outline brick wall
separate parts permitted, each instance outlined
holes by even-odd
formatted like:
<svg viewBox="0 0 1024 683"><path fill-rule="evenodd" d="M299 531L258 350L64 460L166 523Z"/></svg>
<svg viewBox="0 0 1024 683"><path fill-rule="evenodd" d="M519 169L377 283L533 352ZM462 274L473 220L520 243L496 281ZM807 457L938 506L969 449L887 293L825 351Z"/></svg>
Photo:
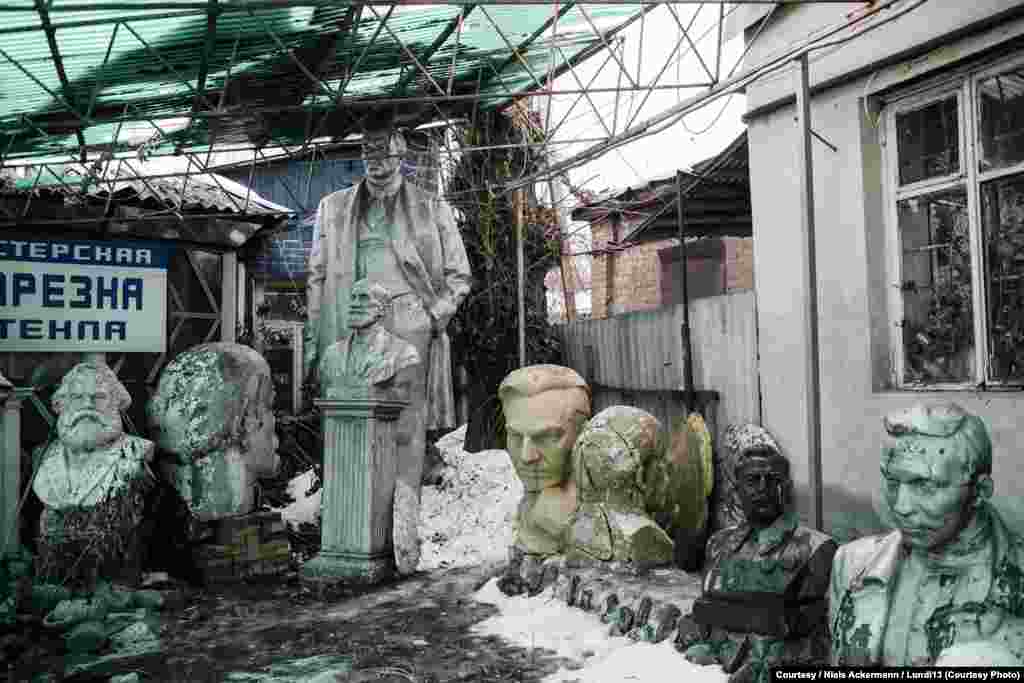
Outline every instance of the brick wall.
<svg viewBox="0 0 1024 683"><path fill-rule="evenodd" d="M661 281L666 275L658 252L678 245L678 239L668 239L643 244L614 254L595 254L592 263L592 318L602 318L621 313L657 308L665 304L663 293L667 285ZM724 271L723 284L725 292L753 288L753 247L751 238L730 238L722 238L722 260L716 262L710 259L691 262L691 269L695 267ZM597 251L605 248L611 236L611 225L607 219L591 225L593 249ZM615 260L613 298L609 307L607 275L609 258ZM619 239L629 233L637 224L626 221L619 227Z"/></svg>
<svg viewBox="0 0 1024 683"><path fill-rule="evenodd" d="M608 259L614 259L614 287L610 310L612 314L656 308L661 305L661 299L658 260L658 250L676 243L675 239L644 244L609 255L602 254L594 256L592 264L592 318L603 318L609 316L607 277ZM605 248L611 236L611 226L609 221L602 221L592 225L592 244L595 251ZM626 221L619 227L619 239L629 233L639 223Z"/></svg>
<svg viewBox="0 0 1024 683"><path fill-rule="evenodd" d="M747 290L754 288L753 275L754 264L753 257L753 238L723 238L725 250L726 270L726 291Z"/></svg>

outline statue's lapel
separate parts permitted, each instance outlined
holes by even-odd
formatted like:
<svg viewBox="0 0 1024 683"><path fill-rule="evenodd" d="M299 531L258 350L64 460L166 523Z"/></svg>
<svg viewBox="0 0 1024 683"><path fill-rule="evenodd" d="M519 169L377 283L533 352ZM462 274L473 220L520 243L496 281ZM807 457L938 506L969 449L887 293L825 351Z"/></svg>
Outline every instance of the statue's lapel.
<svg viewBox="0 0 1024 683"><path fill-rule="evenodd" d="M841 599L833 626L833 647L838 649L839 665L860 666L875 664L881 661L883 641L889 616L890 593L899 563L901 538L898 531L883 538L879 544L872 549L872 553Z"/></svg>
<svg viewBox="0 0 1024 683"><path fill-rule="evenodd" d="M407 184L408 180L403 182L395 202L394 217L394 233L392 244L403 272L419 293L426 293L429 297L428 305L432 303L436 295L426 266L416 246L414 220L416 216L410 205L410 194Z"/></svg>

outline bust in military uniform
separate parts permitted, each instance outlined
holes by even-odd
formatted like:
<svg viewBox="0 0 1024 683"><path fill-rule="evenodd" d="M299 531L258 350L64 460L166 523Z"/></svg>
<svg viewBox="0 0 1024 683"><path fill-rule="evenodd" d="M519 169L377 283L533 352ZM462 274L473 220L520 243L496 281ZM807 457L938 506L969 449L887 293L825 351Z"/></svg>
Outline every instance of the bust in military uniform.
<svg viewBox="0 0 1024 683"><path fill-rule="evenodd" d="M737 454L734 473L744 521L716 532L709 541L702 595L695 601L692 613L682 618L676 644L690 661L701 664L720 663L733 680L767 680L769 666L822 663L828 659L827 596L831 564L838 545L829 536L801 525L792 505L792 482L788 460L767 439Z"/></svg>

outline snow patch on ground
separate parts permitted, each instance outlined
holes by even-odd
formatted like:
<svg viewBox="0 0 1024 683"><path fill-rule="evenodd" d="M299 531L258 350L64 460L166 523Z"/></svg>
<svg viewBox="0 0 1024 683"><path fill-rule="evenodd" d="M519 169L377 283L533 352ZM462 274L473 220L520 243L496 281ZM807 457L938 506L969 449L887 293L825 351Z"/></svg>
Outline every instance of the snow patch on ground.
<svg viewBox="0 0 1024 683"><path fill-rule="evenodd" d="M462 449L467 428L463 426L438 441L437 445L445 464L444 481L440 486L426 486L422 488L420 517L421 559L418 570L474 566L489 562L505 560L512 541L515 512L523 492L522 485L516 476L507 452L502 450L489 450L469 454Z"/></svg>
<svg viewBox="0 0 1024 683"><path fill-rule="evenodd" d="M544 683L661 683L668 680L685 680L689 683L724 683L728 678L719 665L699 666L688 662L675 649L670 639L656 645L636 642L624 637L608 635L610 626L601 622L597 616L568 606L554 598L551 588L533 598L520 596L510 597L503 595L497 587L497 579L492 579L473 596L476 601L496 606L501 613L474 626L472 630L483 635L496 635L518 646L529 648L542 648L574 661L577 665L564 668L544 679Z"/></svg>
<svg viewBox="0 0 1024 683"><path fill-rule="evenodd" d="M315 480L315 470L310 470L293 478L289 482L287 490L295 501L285 507L277 509L281 514L284 521L290 526L297 529L301 523L319 524L322 487L307 498L307 492L312 486Z"/></svg>

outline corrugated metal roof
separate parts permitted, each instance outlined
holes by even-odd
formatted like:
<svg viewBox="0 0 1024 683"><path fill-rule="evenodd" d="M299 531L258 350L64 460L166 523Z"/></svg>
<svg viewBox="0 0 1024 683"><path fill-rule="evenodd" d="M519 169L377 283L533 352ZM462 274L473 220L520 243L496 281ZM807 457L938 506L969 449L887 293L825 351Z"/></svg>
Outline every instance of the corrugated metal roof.
<svg viewBox="0 0 1024 683"><path fill-rule="evenodd" d="M661 207L674 200L676 192L676 174L651 178L627 187L613 189L591 198L574 210L571 217L575 220L592 220L595 215L602 215L617 209L634 211L654 206ZM746 130L718 154L696 163L688 170L682 170L684 187L696 182L697 192L701 184L720 186L732 186L740 190L749 186L749 149Z"/></svg>
<svg viewBox="0 0 1024 683"><path fill-rule="evenodd" d="M744 237L752 235L752 225L749 182L749 160L747 136L745 131L716 156L699 162L687 171L682 171L684 198L684 228L689 236L729 236ZM653 179L600 199L594 199L573 211L572 218L576 220L599 221L614 213L643 218L620 243L633 244L677 237L678 233L678 211L676 175L666 177Z"/></svg>
<svg viewBox="0 0 1024 683"><path fill-rule="evenodd" d="M112 194L120 204L133 203L159 208L173 207L181 212L224 212L255 216L264 215L269 216L293 213L291 209L268 200L231 179L217 174L200 174L185 176L147 178L133 177L123 172L116 178L88 181L79 173L66 173L59 176L51 174L48 178L41 176L37 182L34 178L18 178L0 187L0 193L8 196L47 192L70 198L103 201Z"/></svg>
<svg viewBox="0 0 1024 683"><path fill-rule="evenodd" d="M499 106L537 85L534 78L582 57L600 41L591 28L591 21L602 31L619 27L644 11L642 5L603 5L587 7L586 16L575 3L504 6L416 5L373 6L347 2L283 3L266 0L231 1L52 0L43 11L30 2L0 3L0 81L5 85L0 105L0 147L9 159L63 154L87 146L131 148L156 133L167 150L228 143L300 143L318 128L324 136L348 133L367 104L386 98L406 117L420 121L439 117L438 105L449 115ZM551 50L548 40L556 6L558 50ZM335 93L345 92L340 108L308 74ZM455 99L427 104L411 98L449 94ZM55 51L47 40L47 27L53 33ZM421 73L415 62L422 64L431 78ZM479 105L468 96L484 95Z"/></svg>

